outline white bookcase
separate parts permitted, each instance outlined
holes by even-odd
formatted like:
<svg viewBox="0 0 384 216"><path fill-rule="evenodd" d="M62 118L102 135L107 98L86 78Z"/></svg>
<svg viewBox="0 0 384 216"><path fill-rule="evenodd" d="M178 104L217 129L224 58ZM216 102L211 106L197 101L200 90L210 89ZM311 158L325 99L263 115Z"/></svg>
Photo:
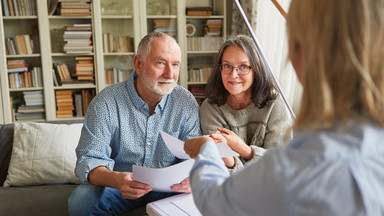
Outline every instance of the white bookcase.
<svg viewBox="0 0 384 216"><path fill-rule="evenodd" d="M39 0L32 0L36 5L36 15L22 16L5 16L3 8L5 1L1 1L0 28L0 87L1 91L0 98L0 113L0 123L14 122L10 99L23 96L23 92L43 91L45 113L43 119L31 119L26 121L49 121L60 120L56 116L56 101L55 92L62 90L71 90L75 92L88 89L93 89L97 93L110 84L111 80L106 70L114 68L123 74L133 69L132 59L135 54L140 39L149 32L156 30L165 30L155 25L156 20L171 20L173 34L182 49L182 65L179 78L179 84L186 88L195 85L204 85L206 82L188 82L188 61L192 56L214 57L218 50L191 51L187 49L188 38L186 28L186 23L193 23L196 27L196 37L202 36L201 30L204 20L215 19L222 20L221 32L218 37L222 38L226 33L226 14L227 0L199 0L195 1L183 0L91 0L91 8L92 14L88 16L62 16L49 14L47 1ZM94 84L79 84L67 86L54 86L53 75L52 71L54 63L66 63L70 71L74 70L77 56L92 56L94 61ZM66 26L74 24L92 23L92 35L93 53L69 54L63 52L63 40L60 36L60 31ZM32 66L41 68L43 81L42 86L23 88L10 88L8 79L7 62L13 59L24 59ZM38 35L39 41L38 52L30 54L20 54L12 55L6 54L6 39L20 34L32 35L35 31ZM103 41L107 41L106 34L113 35L109 37L123 38L131 43L132 50L106 50ZM213 14L209 16L186 16L186 7L199 7L212 6L213 2ZM23 104L22 99L17 105ZM83 117L74 117L68 119L74 119Z"/></svg>

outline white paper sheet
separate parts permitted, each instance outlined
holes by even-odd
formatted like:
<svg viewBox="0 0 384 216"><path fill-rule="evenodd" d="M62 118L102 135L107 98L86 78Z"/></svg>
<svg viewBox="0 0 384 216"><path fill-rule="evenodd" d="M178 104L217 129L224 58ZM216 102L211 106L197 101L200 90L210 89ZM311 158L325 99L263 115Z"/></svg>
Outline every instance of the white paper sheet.
<svg viewBox="0 0 384 216"><path fill-rule="evenodd" d="M194 163L194 159L190 159L168 167L162 168L150 168L133 165L133 180L148 184L152 187L153 191L166 192L175 192L169 188L173 185L179 183L189 176L189 173Z"/></svg>
<svg viewBox="0 0 384 216"><path fill-rule="evenodd" d="M147 213L151 216L167 216L171 215L184 216L201 216L201 214L197 208L194 202L193 198L192 193L186 194L188 193L184 193L156 201L147 204L146 209Z"/></svg>

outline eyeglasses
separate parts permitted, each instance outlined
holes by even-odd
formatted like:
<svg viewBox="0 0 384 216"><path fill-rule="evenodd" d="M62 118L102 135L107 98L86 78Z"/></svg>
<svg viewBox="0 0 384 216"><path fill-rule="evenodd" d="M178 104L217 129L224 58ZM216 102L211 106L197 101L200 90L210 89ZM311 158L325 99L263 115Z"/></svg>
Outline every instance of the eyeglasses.
<svg viewBox="0 0 384 216"><path fill-rule="evenodd" d="M233 69L237 69L238 76L239 75L245 75L249 74L250 70L254 67L245 65L234 66L227 64L220 64L220 71L224 74L229 74L231 73Z"/></svg>

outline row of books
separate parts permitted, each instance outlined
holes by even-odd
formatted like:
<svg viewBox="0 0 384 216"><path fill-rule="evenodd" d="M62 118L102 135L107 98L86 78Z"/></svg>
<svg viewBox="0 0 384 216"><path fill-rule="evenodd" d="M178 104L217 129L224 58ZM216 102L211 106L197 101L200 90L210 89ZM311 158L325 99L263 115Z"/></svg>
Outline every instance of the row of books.
<svg viewBox="0 0 384 216"><path fill-rule="evenodd" d="M32 54L37 52L38 51L38 47L36 47L38 39L38 38L34 36L30 36L29 34L25 34L23 35L16 35L5 40L6 49L6 53L7 55L26 54Z"/></svg>
<svg viewBox="0 0 384 216"><path fill-rule="evenodd" d="M203 37L187 37L187 50L190 51L217 51L220 47L222 44L222 38L219 36L207 36L207 35Z"/></svg>
<svg viewBox="0 0 384 216"><path fill-rule="evenodd" d="M10 73L8 73L8 77L9 87L12 88L26 88L37 87L41 87L43 86L42 79L42 72L40 67L32 67L34 68L29 71Z"/></svg>
<svg viewBox="0 0 384 216"><path fill-rule="evenodd" d="M36 5L35 0L3 0L4 16L29 16L36 15L37 13Z"/></svg>
<svg viewBox="0 0 384 216"><path fill-rule="evenodd" d="M64 40L65 43L63 48L65 53L91 53L93 52L92 37L92 28L91 24L75 24L71 26L66 26L65 29L63 36Z"/></svg>
<svg viewBox="0 0 384 216"><path fill-rule="evenodd" d="M75 116L80 117L84 116L86 113L89 104L95 95L95 90L93 89L85 89L78 91L74 92L71 90L59 90L55 92L56 106L56 117L59 118L71 118Z"/></svg>
<svg viewBox="0 0 384 216"><path fill-rule="evenodd" d="M213 67L209 66L202 66L204 67L196 68L190 68L188 71L188 82L202 82L206 83L213 70Z"/></svg>
<svg viewBox="0 0 384 216"><path fill-rule="evenodd" d="M7 61L7 63L8 83L10 88L20 88L37 87L41 87L43 86L42 79L42 74L41 67L34 67L31 69L29 68L30 66L28 62L24 59L12 59Z"/></svg>
<svg viewBox="0 0 384 216"><path fill-rule="evenodd" d="M106 77L106 84L112 84L124 81L125 80L128 78L132 71L133 70L128 70L118 69L114 67L113 68L105 69Z"/></svg>
<svg viewBox="0 0 384 216"><path fill-rule="evenodd" d="M105 53L120 52L133 52L132 38L129 36L115 36L110 33L103 33L103 50Z"/></svg>

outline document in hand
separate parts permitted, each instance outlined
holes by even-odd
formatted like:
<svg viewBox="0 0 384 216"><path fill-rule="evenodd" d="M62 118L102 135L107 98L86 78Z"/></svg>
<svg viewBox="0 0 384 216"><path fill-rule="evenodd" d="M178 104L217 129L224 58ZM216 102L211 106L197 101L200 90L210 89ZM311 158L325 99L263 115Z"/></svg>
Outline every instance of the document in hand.
<svg viewBox="0 0 384 216"><path fill-rule="evenodd" d="M152 187L153 191L166 192L175 192L169 188L173 185L179 183L189 176L189 173L194 163L195 159L190 159L171 166L163 168L150 168L133 165L133 180L145 183Z"/></svg>
<svg viewBox="0 0 384 216"><path fill-rule="evenodd" d="M197 208L194 202L193 198L192 193L184 193L156 201L147 204L146 209L147 214L151 216L167 216L171 215L184 216L201 216L201 214Z"/></svg>
<svg viewBox="0 0 384 216"><path fill-rule="evenodd" d="M163 139L166 145L171 152L177 157L181 159L187 159L187 160L177 164L168 167L162 168L150 168L133 165L133 180L148 184L152 187L153 191L166 192L172 192L170 187L175 184L181 183L181 181L188 177L194 162L194 159L190 159L189 155L186 154L184 150L184 142L164 132L160 132ZM220 155L223 157L237 156L238 154L231 150L226 143L218 143L217 145Z"/></svg>

